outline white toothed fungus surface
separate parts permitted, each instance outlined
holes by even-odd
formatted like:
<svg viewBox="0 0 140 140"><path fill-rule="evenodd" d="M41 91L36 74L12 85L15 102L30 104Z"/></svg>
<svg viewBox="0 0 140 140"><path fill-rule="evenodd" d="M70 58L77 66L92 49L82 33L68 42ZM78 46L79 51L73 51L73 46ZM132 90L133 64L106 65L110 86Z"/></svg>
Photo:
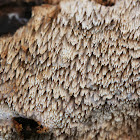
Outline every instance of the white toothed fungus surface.
<svg viewBox="0 0 140 140"><path fill-rule="evenodd" d="M92 0L63 0L58 6L47 6L35 7L32 13L32 17L26 26L19 29L13 36L0 38L0 54L1 58L0 77L1 86L0 91L6 100L9 106L12 110L17 112L21 115L38 120L52 131L57 140L58 139L93 139L140 139L140 100L140 40L140 0L116 0L115 6L104 6L99 4ZM4 84L9 87L14 87L14 91L3 89Z"/></svg>

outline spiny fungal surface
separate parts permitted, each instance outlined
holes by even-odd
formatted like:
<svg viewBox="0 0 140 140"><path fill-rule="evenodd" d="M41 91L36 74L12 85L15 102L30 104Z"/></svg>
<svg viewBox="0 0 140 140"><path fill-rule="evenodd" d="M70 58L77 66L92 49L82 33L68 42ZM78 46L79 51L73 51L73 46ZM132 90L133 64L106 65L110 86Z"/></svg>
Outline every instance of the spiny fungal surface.
<svg viewBox="0 0 140 140"><path fill-rule="evenodd" d="M91 139L132 139L140 139L140 115L139 108L140 86L140 0L116 0L114 6L104 6L92 0L63 0L57 5L45 5L34 7L32 13L32 17L26 26L21 28L12 36L0 38L0 55L1 59L0 76L0 96L5 99L9 107L21 116L34 119L41 122L41 124L48 128L53 132L56 139Z"/></svg>

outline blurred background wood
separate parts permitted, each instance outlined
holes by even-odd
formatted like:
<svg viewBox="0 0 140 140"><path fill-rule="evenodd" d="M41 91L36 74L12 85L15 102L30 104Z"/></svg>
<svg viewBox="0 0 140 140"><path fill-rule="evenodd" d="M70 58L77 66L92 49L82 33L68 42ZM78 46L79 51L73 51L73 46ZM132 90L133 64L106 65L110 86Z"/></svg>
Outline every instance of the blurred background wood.
<svg viewBox="0 0 140 140"><path fill-rule="evenodd" d="M6 34L8 33L12 34L20 27L26 24L30 18L31 17L31 13L32 5L34 4L28 4L26 3L20 4L13 1L15 0L10 0L9 2L11 1L11 3L9 3L8 4L8 0L6 1L2 1L4 2L3 4L0 0L0 35Z"/></svg>

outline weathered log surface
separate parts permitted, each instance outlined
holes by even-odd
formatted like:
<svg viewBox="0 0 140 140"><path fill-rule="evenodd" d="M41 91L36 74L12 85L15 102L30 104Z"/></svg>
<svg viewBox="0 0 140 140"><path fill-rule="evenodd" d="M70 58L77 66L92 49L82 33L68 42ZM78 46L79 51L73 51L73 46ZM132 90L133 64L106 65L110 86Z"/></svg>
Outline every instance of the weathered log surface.
<svg viewBox="0 0 140 140"><path fill-rule="evenodd" d="M0 98L8 104L9 108L19 115L39 121L53 133L56 139L111 139L140 139L140 104L139 100L140 94L140 10L140 0L117 0L113 6L105 6L92 0L65 0L56 5L44 5L33 8L32 17L27 25L17 30L14 35L0 38L0 61L1 65L0 70Z"/></svg>

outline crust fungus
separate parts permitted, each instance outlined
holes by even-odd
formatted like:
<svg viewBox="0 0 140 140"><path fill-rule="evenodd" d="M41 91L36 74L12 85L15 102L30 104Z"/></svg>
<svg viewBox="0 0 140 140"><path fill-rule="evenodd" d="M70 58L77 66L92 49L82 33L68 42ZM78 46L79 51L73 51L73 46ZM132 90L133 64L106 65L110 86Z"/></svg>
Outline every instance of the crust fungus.
<svg viewBox="0 0 140 140"><path fill-rule="evenodd" d="M14 112L11 110L10 109L8 106L9 105L7 105L2 101L0 101L0 139L4 138L7 139L11 139L12 137L12 135L14 131L13 122L12 124L12 119L15 115L16 116Z"/></svg>
<svg viewBox="0 0 140 140"><path fill-rule="evenodd" d="M57 5L45 5L34 7L32 12L32 16L27 25L22 27L16 31L14 35L2 37L0 39L0 61L1 65L0 70L0 94L1 100L5 100L11 110L21 116L34 119L38 121L52 132L54 139L103 139L140 139L140 109L139 105L140 91L140 17L140 0L116 0L114 6L106 6L91 0L63 0Z"/></svg>

